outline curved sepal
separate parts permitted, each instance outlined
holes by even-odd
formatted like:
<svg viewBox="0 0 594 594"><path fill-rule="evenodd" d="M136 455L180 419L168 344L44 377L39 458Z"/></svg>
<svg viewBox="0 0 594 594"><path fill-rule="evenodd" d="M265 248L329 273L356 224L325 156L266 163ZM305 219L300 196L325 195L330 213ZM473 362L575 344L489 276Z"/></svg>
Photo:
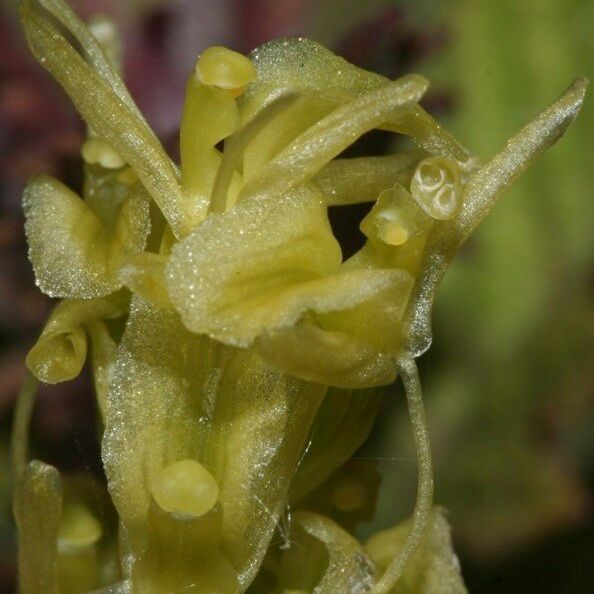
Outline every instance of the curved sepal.
<svg viewBox="0 0 594 594"><path fill-rule="evenodd" d="M24 194L25 228L29 245L29 255L36 277L36 282L40 289L49 296L73 299L86 299L102 297L117 290L122 286L117 274L120 268L129 257L144 250L149 231L149 202L140 185L134 186L121 204L107 205L109 220L95 211L76 194L60 182L48 176L39 176L29 181Z"/></svg>
<svg viewBox="0 0 594 594"><path fill-rule="evenodd" d="M210 217L188 237L174 247L166 271L169 295L187 327L194 332L205 333L226 343L247 346L264 333L291 326L307 311L324 312L353 307L400 281L400 275L393 270L364 270L340 271L341 254L338 244L331 233L324 204L318 193L301 187L281 197L271 200L250 200L240 203L230 211Z"/></svg>
<svg viewBox="0 0 594 594"><path fill-rule="evenodd" d="M50 316L39 338L28 354L26 360L27 368L41 381L52 384L73 379L80 373L86 359L87 349L87 340L85 324L98 320L119 317L126 313L128 297L124 294L116 293L106 298L82 300L66 300L59 303Z"/></svg>
<svg viewBox="0 0 594 594"><path fill-rule="evenodd" d="M251 55L258 74L256 80L249 84L239 104L243 123L272 101L287 93L297 93L301 99L282 116L279 126L260 136L247 150L243 169L245 178L249 179L295 138L308 128L337 108L357 98L361 98L390 83L389 79L357 67L313 41L305 38L291 38L272 41L254 50ZM419 146L435 155L465 160L466 153L456 140L419 106L415 104L404 118L390 122L388 118L376 125L396 132L410 135Z"/></svg>

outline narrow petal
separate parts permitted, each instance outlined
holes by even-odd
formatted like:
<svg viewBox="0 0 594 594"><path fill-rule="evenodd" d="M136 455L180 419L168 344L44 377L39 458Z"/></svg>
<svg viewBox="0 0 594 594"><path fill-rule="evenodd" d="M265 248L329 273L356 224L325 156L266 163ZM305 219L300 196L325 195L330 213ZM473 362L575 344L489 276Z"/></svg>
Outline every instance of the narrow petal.
<svg viewBox="0 0 594 594"><path fill-rule="evenodd" d="M37 0L38 3L46 9L61 22L64 27L73 35L80 44L86 58L90 64L101 77L106 80L120 99L124 103L133 111L138 118L148 126L125 86L116 67L110 60L95 37L87 27L64 0Z"/></svg>
<svg viewBox="0 0 594 594"><path fill-rule="evenodd" d="M328 206L344 205L376 201L381 192L397 183L408 188L417 164L422 157L420 153L403 153L394 155L375 157L365 157L346 159L335 159L329 162L312 180L324 192Z"/></svg>
<svg viewBox="0 0 594 594"><path fill-rule="evenodd" d="M239 197L264 195L273 196L281 195L289 189L314 175L364 133L389 121L405 117L406 113L421 99L428 86L427 80L417 75L410 75L389 83L338 108L322 119L318 121L295 139L271 161L246 183Z"/></svg>
<svg viewBox="0 0 594 594"><path fill-rule="evenodd" d="M174 231L179 235L188 225L187 215L182 203L177 170L154 135L136 114L116 93L110 84L86 63L33 0L24 0L21 6L23 24L32 52L37 59L57 80L69 96L82 116L97 135L111 145L130 165L162 211Z"/></svg>

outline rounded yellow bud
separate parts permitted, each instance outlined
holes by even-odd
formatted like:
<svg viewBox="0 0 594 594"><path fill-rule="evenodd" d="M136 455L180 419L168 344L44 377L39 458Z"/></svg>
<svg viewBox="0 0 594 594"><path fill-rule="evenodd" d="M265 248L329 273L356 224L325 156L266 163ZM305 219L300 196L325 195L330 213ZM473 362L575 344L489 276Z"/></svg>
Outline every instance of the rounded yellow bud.
<svg viewBox="0 0 594 594"><path fill-rule="evenodd" d="M406 225L406 223L398 212L391 211L387 211L378 215L377 219L378 227L378 237L385 243L389 245L396 246L404 244L409 238L410 232Z"/></svg>
<svg viewBox="0 0 594 594"><path fill-rule="evenodd" d="M152 494L155 501L160 508L167 512L184 516L197 517L204 515L214 507L218 499L219 489L217 482L204 466L194 460L186 459L174 463L161 470L152 483Z"/></svg>
<svg viewBox="0 0 594 594"><path fill-rule="evenodd" d="M451 159L441 158L426 158L419 163L412 178L410 187L412 196L420 207L432 218L440 220L452 219L460 210L462 199L461 170L457 162Z"/></svg>
<svg viewBox="0 0 594 594"><path fill-rule="evenodd" d="M111 147L108 143L98 138L90 138L84 142L81 152L84 160L89 164L95 165L96 164L108 169L117 169L122 167L127 163L116 150Z"/></svg>
<svg viewBox="0 0 594 594"><path fill-rule="evenodd" d="M386 189L380 195L376 203L370 212L362 221L360 227L362 231L368 238L378 240L390 246L400 246L404 244L414 235L418 232L418 222L409 200L407 201L404 195L406 191L402 187Z"/></svg>
<svg viewBox="0 0 594 594"><path fill-rule="evenodd" d="M257 74L253 63L242 54L221 46L214 46L205 50L200 56L196 65L196 74L201 83L207 86L212 86L229 91L234 96L240 95L248 83L255 79Z"/></svg>
<svg viewBox="0 0 594 594"><path fill-rule="evenodd" d="M58 545L62 548L80 548L89 546L96 543L102 537L102 528L100 523L87 507L81 504L72 504L64 507L60 521L58 537Z"/></svg>

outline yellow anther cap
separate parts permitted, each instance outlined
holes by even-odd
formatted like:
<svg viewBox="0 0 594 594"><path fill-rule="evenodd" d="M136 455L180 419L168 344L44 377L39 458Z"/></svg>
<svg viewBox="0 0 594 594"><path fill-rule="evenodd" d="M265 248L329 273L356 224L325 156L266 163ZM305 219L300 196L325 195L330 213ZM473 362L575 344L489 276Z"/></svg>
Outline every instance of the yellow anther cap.
<svg viewBox="0 0 594 594"><path fill-rule="evenodd" d="M214 507L218 499L219 489L217 482L204 466L194 460L186 459L174 463L162 469L154 480L152 486L152 496L161 509L167 512L192 517L198 517L204 515Z"/></svg>
<svg viewBox="0 0 594 594"><path fill-rule="evenodd" d="M95 543L102 537L102 528L99 522L86 506L79 504L67 505L63 510L59 529L58 542L60 547L71 548L86 547Z"/></svg>
<svg viewBox="0 0 594 594"><path fill-rule="evenodd" d="M247 84L256 78L256 69L250 60L242 54L221 46L214 46L205 50L200 56L196 65L196 73L201 83L208 86L212 86L226 90L235 95L241 94Z"/></svg>
<svg viewBox="0 0 594 594"><path fill-rule="evenodd" d="M399 246L407 242L409 238L417 232L417 222L410 204L406 203L403 196L404 188L390 188L381 193L376 203L370 212L362 221L360 227L363 233L372 240L378 240L388 245Z"/></svg>

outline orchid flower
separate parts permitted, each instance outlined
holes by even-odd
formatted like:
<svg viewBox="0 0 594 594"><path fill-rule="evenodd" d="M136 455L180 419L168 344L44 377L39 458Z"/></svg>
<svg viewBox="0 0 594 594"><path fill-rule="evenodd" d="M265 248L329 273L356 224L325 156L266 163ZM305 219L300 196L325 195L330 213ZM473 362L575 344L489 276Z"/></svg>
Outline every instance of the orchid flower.
<svg viewBox="0 0 594 594"><path fill-rule="evenodd" d="M482 166L419 105L429 83L421 76L409 75L394 81L357 68L314 42L301 38L272 41L246 57L219 46L202 52L188 81L180 134L181 165L170 159L129 96L107 49L61 0L22 0L22 21L32 53L63 87L88 125L88 138L81 149L87 175L82 197L50 177L32 179L25 192L26 228L37 285L48 295L61 298L26 363L40 381L55 383L76 377L85 362L89 344L101 418L103 460L109 494L119 521L110 523L84 498L68 495L67 478L40 461L27 462L27 429L34 389L33 379L24 387L14 428L15 470L19 477L14 503L20 543L19 570L22 594L82 592L207 593L271 592L456 594L465 592L442 511L432 509L431 454L415 360L431 343L430 313L435 292L449 262L505 189L541 151L557 140L579 112L587 83L582 78L508 142L502 151ZM372 537L365 545L332 517L306 509L308 497L347 461L368 436L378 409L380 387L393 382L400 373L406 390L419 464L419 490L413 519ZM345 260L329 223L328 207L369 201L372 210L359 224L368 241L358 253ZM415 149L403 154L346 159L340 154L365 133L377 128L410 137ZM369 490L343 487L330 498L343 513L373 502ZM272 537L289 517L288 539L279 548Z"/></svg>

